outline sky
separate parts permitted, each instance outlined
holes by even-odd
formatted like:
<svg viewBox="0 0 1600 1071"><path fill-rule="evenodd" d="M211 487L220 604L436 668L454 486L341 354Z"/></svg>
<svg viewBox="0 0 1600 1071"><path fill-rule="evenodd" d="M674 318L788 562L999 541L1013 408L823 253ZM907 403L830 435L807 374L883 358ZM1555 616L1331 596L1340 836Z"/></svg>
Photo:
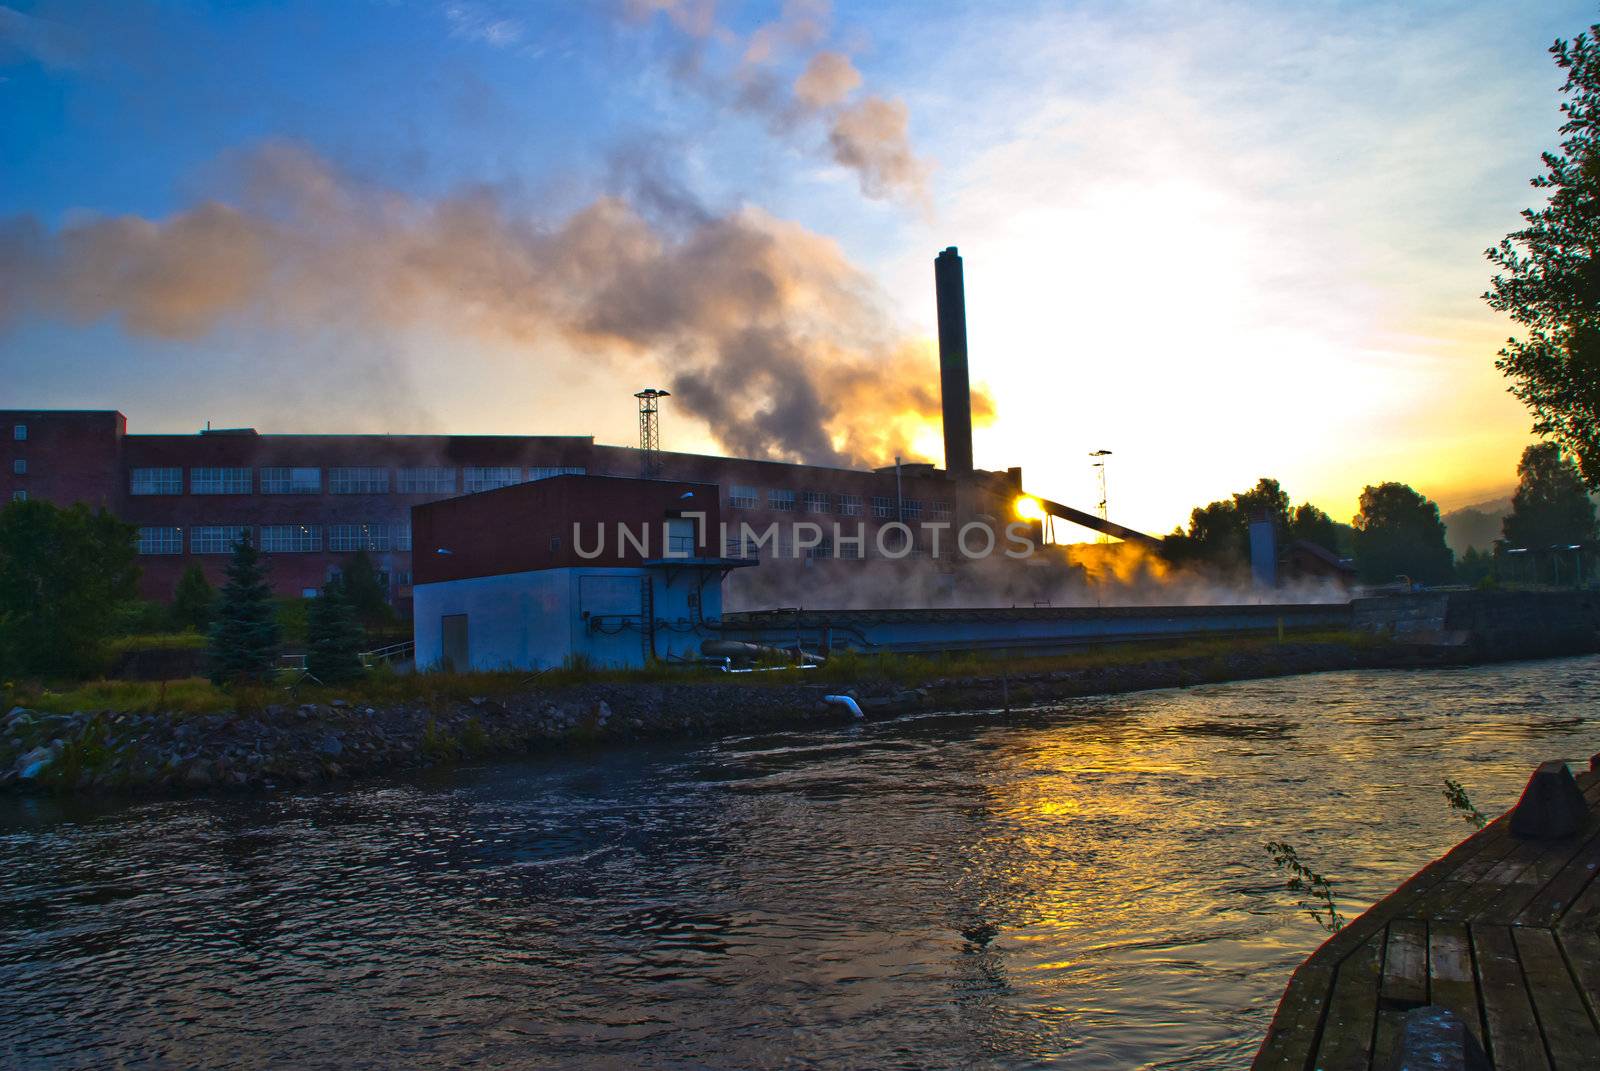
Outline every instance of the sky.
<svg viewBox="0 0 1600 1071"><path fill-rule="evenodd" d="M1556 146L1560 79L1547 48L1587 27L1593 10L1577 3L1010 3L408 0L12 3L0 23L0 406L122 409L133 432L183 432L211 423L264 430L581 434L624 445L635 438L634 390L664 386L663 446L849 465L940 455L932 258L950 244L964 255L979 468L1023 467L1029 490L1090 509L1100 497L1088 453L1107 449L1111 517L1157 534L1264 475L1347 521L1365 484L1403 480L1450 509L1507 494L1531 423L1492 365L1510 325L1484 305L1485 249L1518 225L1542 151Z"/></svg>

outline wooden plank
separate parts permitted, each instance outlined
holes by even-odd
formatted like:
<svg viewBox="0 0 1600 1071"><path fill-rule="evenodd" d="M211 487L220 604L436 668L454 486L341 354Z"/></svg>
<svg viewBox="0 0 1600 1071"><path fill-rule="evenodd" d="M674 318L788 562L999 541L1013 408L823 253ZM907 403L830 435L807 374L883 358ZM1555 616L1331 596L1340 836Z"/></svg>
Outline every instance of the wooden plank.
<svg viewBox="0 0 1600 1071"><path fill-rule="evenodd" d="M1386 1008L1380 1007L1378 1011L1375 1036L1370 1066L1378 1071L1388 1071L1393 1067L1400 1040L1405 1012L1397 1008Z"/></svg>
<svg viewBox="0 0 1600 1071"><path fill-rule="evenodd" d="M1584 835L1562 842L1541 842L1534 863L1525 870L1497 897L1482 907L1474 920L1494 924L1511 925L1531 904L1541 901L1541 894L1572 867L1583 865L1577 862L1590 848L1600 853L1600 829L1591 828Z"/></svg>
<svg viewBox="0 0 1600 1071"><path fill-rule="evenodd" d="M1570 974L1555 937L1548 929L1515 928L1511 931L1551 1063L1557 1070L1591 1068L1600 1057L1600 1035Z"/></svg>
<svg viewBox="0 0 1600 1071"><path fill-rule="evenodd" d="M1467 1025L1481 1044L1485 1038L1476 982L1473 970L1469 937L1466 926L1458 923L1435 922L1429 925L1428 940L1429 999L1431 1003L1451 1011Z"/></svg>
<svg viewBox="0 0 1600 1071"><path fill-rule="evenodd" d="M1315 1066L1320 1071L1367 1071L1371 1062L1385 938L1381 931L1359 947L1339 965L1325 1018Z"/></svg>
<svg viewBox="0 0 1600 1071"><path fill-rule="evenodd" d="M1550 1067L1509 927L1487 926L1470 926L1479 991L1482 996L1489 1054L1497 1071L1549 1071Z"/></svg>
<svg viewBox="0 0 1600 1071"><path fill-rule="evenodd" d="M1548 927L1554 925L1594 880L1600 871L1600 833L1588 840L1559 873L1524 906L1514 921L1519 925Z"/></svg>
<svg viewBox="0 0 1600 1071"><path fill-rule="evenodd" d="M1591 932L1575 931L1563 931L1557 934L1558 943L1564 951L1565 957L1593 1020L1600 1024L1600 938Z"/></svg>
<svg viewBox="0 0 1600 1071"><path fill-rule="evenodd" d="M1389 924L1379 1000L1383 1007L1405 1010L1428 1004L1427 979L1427 926L1423 921L1414 919L1396 919Z"/></svg>
<svg viewBox="0 0 1600 1071"><path fill-rule="evenodd" d="M1475 921L1487 906L1495 901L1545 854L1548 846L1541 842L1529 841L1520 843L1494 867L1473 883L1472 887L1460 892L1451 902L1441 905L1431 917L1453 921Z"/></svg>
<svg viewBox="0 0 1600 1071"><path fill-rule="evenodd" d="M1252 1065L1254 1071L1306 1071L1322 1022L1335 973L1333 966L1314 962L1315 955L1294 972L1276 1011L1266 1037Z"/></svg>

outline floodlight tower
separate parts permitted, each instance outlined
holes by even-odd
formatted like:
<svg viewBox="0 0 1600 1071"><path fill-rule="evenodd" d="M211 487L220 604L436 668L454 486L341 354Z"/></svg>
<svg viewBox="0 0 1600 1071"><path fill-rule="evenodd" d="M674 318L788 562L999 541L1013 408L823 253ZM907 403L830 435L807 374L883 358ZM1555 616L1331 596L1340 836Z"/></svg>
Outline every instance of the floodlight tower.
<svg viewBox="0 0 1600 1071"><path fill-rule="evenodd" d="M633 395L638 401L639 427L639 446L641 453L641 478L653 478L658 474L660 445L659 432L659 399L670 396L670 392L654 388L647 388Z"/></svg>
<svg viewBox="0 0 1600 1071"><path fill-rule="evenodd" d="M1108 521L1108 505L1106 463L1105 458L1112 456L1112 451L1105 449L1100 449L1090 453L1089 456L1094 459L1091 466L1098 470L1098 477L1100 496L1098 507L1101 521ZM1100 543L1109 543L1109 536L1103 532L1098 539Z"/></svg>

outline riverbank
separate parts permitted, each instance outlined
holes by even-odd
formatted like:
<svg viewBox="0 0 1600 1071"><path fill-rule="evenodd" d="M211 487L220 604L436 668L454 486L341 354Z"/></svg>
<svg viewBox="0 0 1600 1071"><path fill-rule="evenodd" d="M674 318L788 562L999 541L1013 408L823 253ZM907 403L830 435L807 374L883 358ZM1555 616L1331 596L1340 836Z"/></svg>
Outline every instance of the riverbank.
<svg viewBox="0 0 1600 1071"><path fill-rule="evenodd" d="M917 677L905 661L881 667L856 666L859 679L841 683L836 671L704 676L680 680L599 680L573 683L530 681L492 695L435 695L371 705L343 698L294 703L255 702L216 712L85 710L57 712L14 706L0 725L0 791L138 794L228 790L259 791L431 766L472 758L680 737L698 737L850 721L848 710L823 701L824 694L850 694L870 719L926 710L974 710L1035 705L1059 699L1350 668L1379 668L1437 664L1427 649L1385 643L1342 640L1259 644L1231 652L1115 659L1060 667L1021 663L978 674Z"/></svg>

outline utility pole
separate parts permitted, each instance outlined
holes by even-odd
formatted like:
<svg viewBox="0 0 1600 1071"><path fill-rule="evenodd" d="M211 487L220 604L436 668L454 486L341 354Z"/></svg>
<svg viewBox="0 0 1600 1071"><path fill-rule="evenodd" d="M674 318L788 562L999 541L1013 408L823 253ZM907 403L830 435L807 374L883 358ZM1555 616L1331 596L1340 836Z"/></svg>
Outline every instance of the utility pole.
<svg viewBox="0 0 1600 1071"><path fill-rule="evenodd" d="M638 401L639 429L639 446L641 453L640 476L650 480L658 475L660 446L658 417L659 413L659 399L670 396L668 391L648 387L633 395Z"/></svg>

